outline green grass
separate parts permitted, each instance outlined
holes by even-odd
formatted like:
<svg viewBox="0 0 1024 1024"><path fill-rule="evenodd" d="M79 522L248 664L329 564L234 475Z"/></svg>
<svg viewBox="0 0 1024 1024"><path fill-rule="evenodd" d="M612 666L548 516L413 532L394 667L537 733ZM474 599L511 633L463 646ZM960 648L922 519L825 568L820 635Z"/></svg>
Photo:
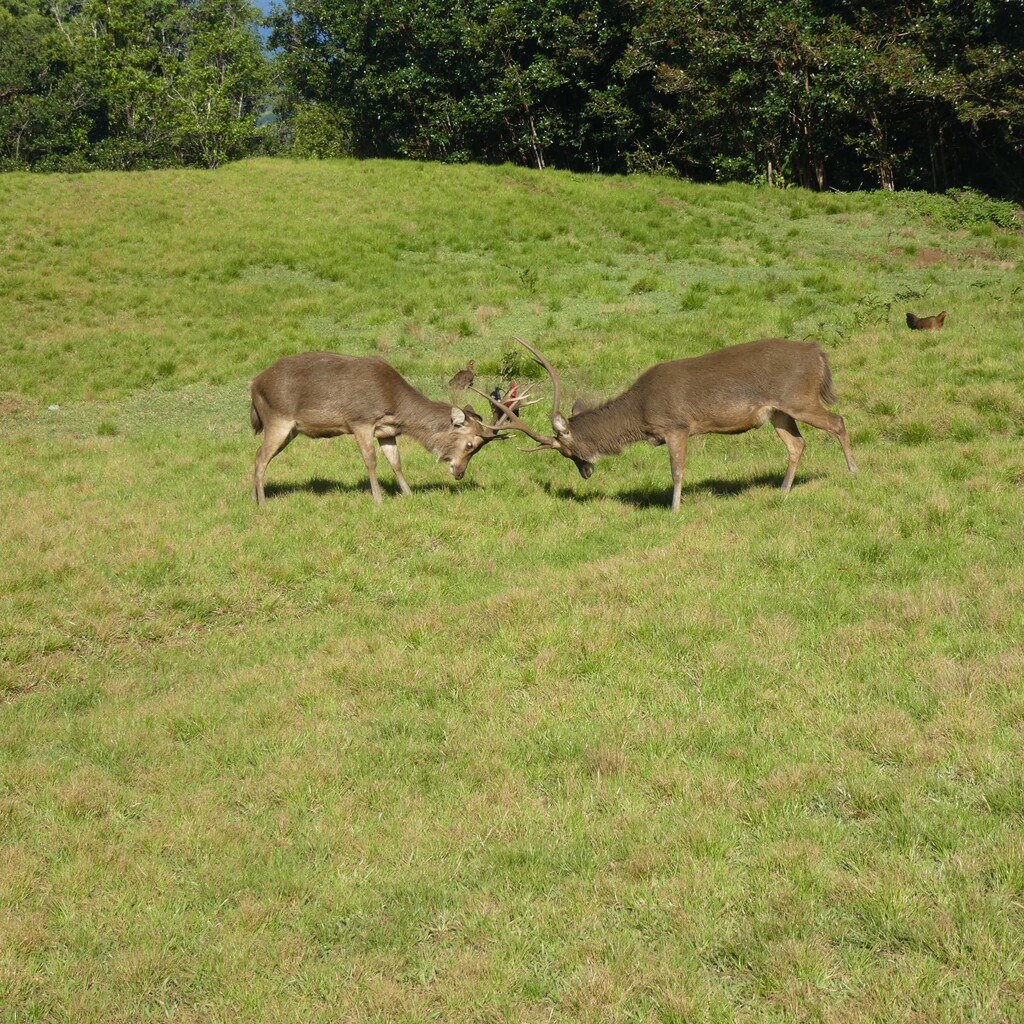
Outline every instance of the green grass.
<svg viewBox="0 0 1024 1024"><path fill-rule="evenodd" d="M1024 239L940 197L815 194L467 167L261 161L203 172L0 178L0 469L4 550L0 578L0 1021L71 1021L991 1021L1024 1020L1024 661L1022 296ZM568 394L611 395L652 362L766 335L817 336L826 345L861 474L848 476L838 446L813 429L791 497L778 495L786 453L771 431L693 442L680 515L671 515L666 451L638 445L602 462L586 484L567 460L491 444L458 484L413 442L402 446L413 497L400 499L384 466L385 503L375 507L353 440L297 441L270 467L267 507L251 504L247 379L283 353L318 348L382 354L434 398L470 356L488 388L502 371L531 372L511 338L534 340L562 370ZM908 332L903 314L950 311L942 332Z"/></svg>

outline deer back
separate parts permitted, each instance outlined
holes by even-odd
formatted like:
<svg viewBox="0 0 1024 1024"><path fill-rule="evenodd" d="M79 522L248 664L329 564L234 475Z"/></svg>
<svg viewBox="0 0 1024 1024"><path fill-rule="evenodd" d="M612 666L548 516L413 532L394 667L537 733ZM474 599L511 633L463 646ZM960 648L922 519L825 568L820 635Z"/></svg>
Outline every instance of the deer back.
<svg viewBox="0 0 1024 1024"><path fill-rule="evenodd" d="M817 407L819 399L834 400L826 356L817 343L777 339L761 339L697 356L659 363L644 371L627 391L603 405L580 412L567 421L570 434L580 449L608 454L638 440L660 441L670 432L682 429L691 434L741 432L763 424L770 410Z"/></svg>
<svg viewBox="0 0 1024 1024"><path fill-rule="evenodd" d="M353 426L377 421L383 412L395 412L409 399L408 392L417 393L390 364L377 357L358 357L329 352L308 352L283 357L255 378L251 388L254 406L264 420L269 415L294 420L302 432L316 437L351 432Z"/></svg>

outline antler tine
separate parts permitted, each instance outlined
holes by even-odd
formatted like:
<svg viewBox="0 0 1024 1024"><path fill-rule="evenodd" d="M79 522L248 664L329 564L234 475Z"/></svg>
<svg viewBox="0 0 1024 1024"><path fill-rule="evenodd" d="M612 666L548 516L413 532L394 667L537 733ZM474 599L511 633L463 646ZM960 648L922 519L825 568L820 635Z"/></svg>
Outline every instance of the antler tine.
<svg viewBox="0 0 1024 1024"><path fill-rule="evenodd" d="M495 411L493 420L491 425L493 429L501 429L506 425L504 421L509 420L512 414L517 414L521 409L535 404L539 404L543 399L539 398L525 401L518 397L511 401L501 400L501 412ZM509 425L509 429L515 428Z"/></svg>
<svg viewBox="0 0 1024 1024"><path fill-rule="evenodd" d="M506 429L515 429L527 434L543 448L550 448L555 446L555 438L535 433L531 428L506 406L492 396L474 387L469 388L486 399L502 416L494 426ZM508 420L507 425L502 421Z"/></svg>
<svg viewBox="0 0 1024 1024"><path fill-rule="evenodd" d="M560 413L561 385L560 377L541 353L534 346L517 336L513 336L515 340L528 349L534 356L536 360L548 373L552 380L554 393L552 416L553 421Z"/></svg>
<svg viewBox="0 0 1024 1024"><path fill-rule="evenodd" d="M544 399L540 398L533 398L533 390L536 384L532 382L520 388L515 394L510 393L512 388L519 388L514 382L499 400L508 408L516 409L538 403ZM492 395L496 392L491 391Z"/></svg>
<svg viewBox="0 0 1024 1024"><path fill-rule="evenodd" d="M468 388L484 398L491 404L498 415L490 426L495 431L502 429L517 429L512 420L518 420L511 408L491 395L473 386ZM524 424L522 429L526 429Z"/></svg>

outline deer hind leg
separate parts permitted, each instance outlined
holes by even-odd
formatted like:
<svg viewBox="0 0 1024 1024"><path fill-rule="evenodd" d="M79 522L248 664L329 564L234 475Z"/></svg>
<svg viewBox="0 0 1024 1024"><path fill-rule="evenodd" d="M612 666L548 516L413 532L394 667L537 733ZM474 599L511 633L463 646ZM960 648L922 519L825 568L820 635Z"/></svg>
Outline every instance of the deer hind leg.
<svg viewBox="0 0 1024 1024"><path fill-rule="evenodd" d="M673 486L671 507L674 512L680 510L681 492L687 454L688 440L688 433L670 433L665 440L668 448Z"/></svg>
<svg viewBox="0 0 1024 1024"><path fill-rule="evenodd" d="M264 440L257 453L255 462L253 496L258 505L265 504L264 483L266 470L270 461L286 447L298 434L291 421L270 419L264 426Z"/></svg>
<svg viewBox="0 0 1024 1024"><path fill-rule="evenodd" d="M848 469L850 473L858 473L858 468L854 460L850 442L842 415L835 414L823 408L806 411L801 410L797 417L803 422L829 433L838 440L842 448Z"/></svg>
<svg viewBox="0 0 1024 1024"><path fill-rule="evenodd" d="M382 502L382 494L377 475L376 466L376 453L374 445L373 429L372 425L364 425L354 428L353 433L368 472L372 497L377 504Z"/></svg>
<svg viewBox="0 0 1024 1024"><path fill-rule="evenodd" d="M789 457L788 467L782 485L782 490L785 494L790 491L800 459L804 449L805 442L793 417L786 413L779 410L773 410L770 415L770 419L779 437L786 446Z"/></svg>
<svg viewBox="0 0 1024 1024"><path fill-rule="evenodd" d="M377 443L391 466L402 493L406 495L411 494L411 490L404 477L401 470L400 455L396 438L380 438Z"/></svg>

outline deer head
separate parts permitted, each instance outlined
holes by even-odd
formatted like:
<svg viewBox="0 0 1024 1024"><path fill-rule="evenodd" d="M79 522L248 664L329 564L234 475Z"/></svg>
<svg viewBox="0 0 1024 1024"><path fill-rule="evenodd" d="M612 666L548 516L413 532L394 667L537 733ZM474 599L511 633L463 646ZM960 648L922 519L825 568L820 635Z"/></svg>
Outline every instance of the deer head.
<svg viewBox="0 0 1024 1024"><path fill-rule="evenodd" d="M462 408L451 406L451 426L453 432L438 455L439 461L447 461L452 475L457 480L461 480L464 475L470 459L484 446L494 440L507 440L509 435L502 433L497 427L484 423L482 418L470 404Z"/></svg>

